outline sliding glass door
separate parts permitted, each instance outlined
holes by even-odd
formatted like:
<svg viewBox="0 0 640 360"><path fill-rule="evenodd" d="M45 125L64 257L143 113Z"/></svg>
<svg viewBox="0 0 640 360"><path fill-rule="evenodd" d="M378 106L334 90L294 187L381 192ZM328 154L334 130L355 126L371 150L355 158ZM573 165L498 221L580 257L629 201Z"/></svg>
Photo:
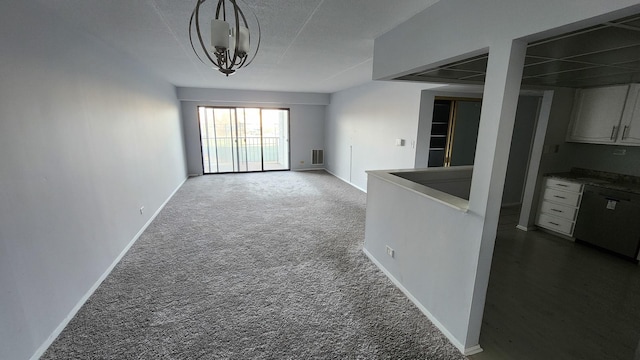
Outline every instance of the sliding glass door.
<svg viewBox="0 0 640 360"><path fill-rule="evenodd" d="M200 106L198 109L200 128L203 168L204 174L238 172L246 172L276 170L289 170L289 109L236 108Z"/></svg>

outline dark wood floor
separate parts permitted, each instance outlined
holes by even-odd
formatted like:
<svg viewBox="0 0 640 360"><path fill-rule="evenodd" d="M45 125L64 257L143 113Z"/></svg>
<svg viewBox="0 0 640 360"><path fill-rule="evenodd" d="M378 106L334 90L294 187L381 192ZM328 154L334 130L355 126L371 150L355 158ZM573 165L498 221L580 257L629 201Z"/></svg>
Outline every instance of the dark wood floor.
<svg viewBox="0 0 640 360"><path fill-rule="evenodd" d="M473 360L518 359L569 359L594 360L615 359L632 360L640 339L640 266L594 248L559 238L541 231L524 232L516 229L518 209L503 209L498 231L480 341L485 352L469 357Z"/></svg>

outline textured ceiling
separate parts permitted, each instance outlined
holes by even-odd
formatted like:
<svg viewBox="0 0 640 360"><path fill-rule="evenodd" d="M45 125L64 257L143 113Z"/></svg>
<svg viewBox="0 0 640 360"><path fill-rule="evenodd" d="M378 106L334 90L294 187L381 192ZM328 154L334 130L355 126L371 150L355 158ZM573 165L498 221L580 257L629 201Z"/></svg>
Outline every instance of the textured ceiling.
<svg viewBox="0 0 640 360"><path fill-rule="evenodd" d="M534 42L528 45L522 83L524 85L545 87L556 86L580 88L637 82L640 82L640 16L636 15L573 32ZM488 56L485 54L432 69L401 77L400 79L425 82L439 82L484 83Z"/></svg>
<svg viewBox="0 0 640 360"><path fill-rule="evenodd" d="M373 41L376 37L405 21L438 0L267 0L244 0L257 14L262 30L261 50L252 64L228 78L200 62L193 53L188 36L188 22L196 0L32 0L71 25L92 33L117 49L146 64L150 70L177 86L213 88L317 92L333 92L364 83L371 80Z"/></svg>

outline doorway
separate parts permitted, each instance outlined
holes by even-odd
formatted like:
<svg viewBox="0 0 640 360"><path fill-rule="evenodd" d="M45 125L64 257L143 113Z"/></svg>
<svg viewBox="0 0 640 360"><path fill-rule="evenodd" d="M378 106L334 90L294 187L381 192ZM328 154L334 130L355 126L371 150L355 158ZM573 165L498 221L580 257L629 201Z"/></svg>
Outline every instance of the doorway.
<svg viewBox="0 0 640 360"><path fill-rule="evenodd" d="M289 170L289 109L273 109L199 106L198 111L203 169L204 174L285 170Z"/></svg>
<svg viewBox="0 0 640 360"><path fill-rule="evenodd" d="M479 125L481 108L481 99L451 98L445 98L435 97L429 149L428 167L441 167L473 165Z"/></svg>

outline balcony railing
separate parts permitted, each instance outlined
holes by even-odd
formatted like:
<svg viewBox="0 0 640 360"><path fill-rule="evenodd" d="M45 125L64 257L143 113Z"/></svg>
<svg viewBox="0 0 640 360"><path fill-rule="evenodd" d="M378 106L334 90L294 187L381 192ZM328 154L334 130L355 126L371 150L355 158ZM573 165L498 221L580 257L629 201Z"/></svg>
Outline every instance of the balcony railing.
<svg viewBox="0 0 640 360"><path fill-rule="evenodd" d="M244 164L250 168L247 170L261 170L254 168L264 160L264 164L282 164L282 168L286 167L284 163L288 152L287 145L284 138L278 137L241 137L237 139L233 137L218 137L216 138L202 138L202 146L203 160L204 164L211 164L212 168L217 163L219 167L225 168L234 164L228 171L236 171L236 166L240 166L240 170L246 170ZM227 170L205 169L205 172L214 172Z"/></svg>

